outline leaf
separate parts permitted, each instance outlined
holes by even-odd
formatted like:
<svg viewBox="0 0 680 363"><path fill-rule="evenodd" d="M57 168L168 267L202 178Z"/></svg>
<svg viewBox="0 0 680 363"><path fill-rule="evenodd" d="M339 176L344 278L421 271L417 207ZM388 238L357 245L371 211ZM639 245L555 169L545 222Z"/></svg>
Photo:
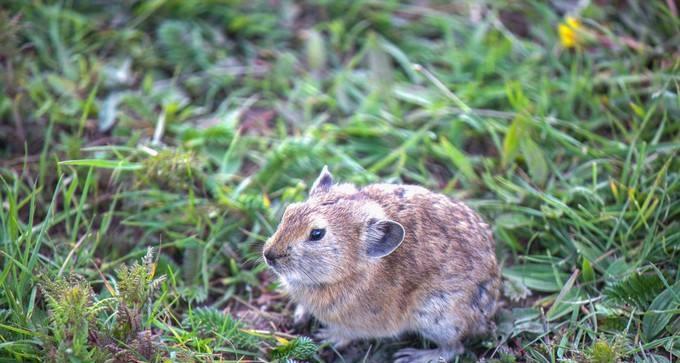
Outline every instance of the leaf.
<svg viewBox="0 0 680 363"><path fill-rule="evenodd" d="M428 89L419 86L409 85L394 85L392 88L394 97L400 100L417 105L423 107L428 107L433 105L437 99L435 94Z"/></svg>
<svg viewBox="0 0 680 363"><path fill-rule="evenodd" d="M497 226L502 227L508 229L515 229L517 228L531 226L533 223L532 219L528 217L524 214L518 213L505 213L498 216L494 221Z"/></svg>
<svg viewBox="0 0 680 363"><path fill-rule="evenodd" d="M567 302L561 302L561 303L553 305L548 314L546 314L546 320L549 322L555 322L567 315L571 313L576 309L578 309L580 305L575 304L571 304ZM580 293L580 289L570 291L566 297L570 300L567 301L579 300L581 296Z"/></svg>
<svg viewBox="0 0 680 363"><path fill-rule="evenodd" d="M400 65L403 71L408 77L413 83L420 78L417 74L413 69L412 64L407 55L398 47L396 45L381 37L380 42L381 47Z"/></svg>
<svg viewBox="0 0 680 363"><path fill-rule="evenodd" d="M525 332L537 334L543 333L545 329L542 323L540 322L541 314L537 308L513 308L511 312L511 316L513 324L512 332L512 336L515 336Z"/></svg>
<svg viewBox="0 0 680 363"><path fill-rule="evenodd" d="M617 302L625 303L629 303L635 306L640 310L645 310L648 306L662 290L664 286L658 275L654 274L641 274L636 272L629 275L622 279L620 279L604 290L604 294L607 298Z"/></svg>
<svg viewBox="0 0 680 363"><path fill-rule="evenodd" d="M582 292L580 288L573 288L573 285L579 275L575 272L565 284L563 288L546 314L547 321L554 321L580 307L573 301L581 300Z"/></svg>
<svg viewBox="0 0 680 363"><path fill-rule="evenodd" d="M445 154L468 180L472 182L479 180L477 176L468 157L462 152L452 144L444 137L440 137L440 144Z"/></svg>
<svg viewBox="0 0 680 363"><path fill-rule="evenodd" d="M625 274L632 269L630 265L626 262L624 258L619 258L614 261L609 265L605 271L605 274L609 277L614 278L619 277Z"/></svg>
<svg viewBox="0 0 680 363"><path fill-rule="evenodd" d="M378 40L376 33L370 33L368 39L367 55L369 72L371 81L370 85L378 90L383 90L391 84L394 77L392 64L388 55Z"/></svg>
<svg viewBox="0 0 680 363"><path fill-rule="evenodd" d="M510 231L499 226L496 230L499 240L504 242L516 252L523 252L525 248Z"/></svg>
<svg viewBox="0 0 680 363"><path fill-rule="evenodd" d="M674 315L673 311L660 312L666 310L672 310L677 309L680 304L680 282L677 282L675 285L671 286L665 290L654 299L650 305L648 310L643 319L642 325L643 335L648 342L654 339L665 327Z"/></svg>
<svg viewBox="0 0 680 363"><path fill-rule="evenodd" d="M122 93L118 92L111 94L105 98L99 111L98 126L99 132L106 132L112 128L115 124L117 110L120 102L122 98Z"/></svg>
<svg viewBox="0 0 680 363"><path fill-rule="evenodd" d="M507 97L509 102L514 109L518 111L524 111L532 105L525 95L523 91L521 83L517 81L506 82L506 86L505 88Z"/></svg>
<svg viewBox="0 0 680 363"><path fill-rule="evenodd" d="M582 280L585 282L592 282L595 280L595 276L594 271L590 262L587 258L583 258L582 265Z"/></svg>
<svg viewBox="0 0 680 363"><path fill-rule="evenodd" d="M90 159L82 159L78 160L71 160L63 161L59 162L59 165L84 166L88 166L97 168L110 169L124 170L126 171L139 170L143 168L143 165L139 163L133 163L128 161L122 160L112 160Z"/></svg>
<svg viewBox="0 0 680 363"><path fill-rule="evenodd" d="M583 241L583 242L578 239L574 238L572 242L576 248L578 253L586 260L591 261L596 261L599 257L603 255L603 253L597 246L592 243L588 241ZM602 261L599 265L605 265L606 261Z"/></svg>
<svg viewBox="0 0 680 363"><path fill-rule="evenodd" d="M630 102L629 105L634 112L638 117L643 118L645 115L645 111L643 107L633 102Z"/></svg>
<svg viewBox="0 0 680 363"><path fill-rule="evenodd" d="M515 160L520 141L526 135L526 123L525 116L519 113L513 120L504 139L503 146L502 165L506 167Z"/></svg>
<svg viewBox="0 0 680 363"><path fill-rule="evenodd" d="M670 360L662 355L658 354L648 354L647 357L647 362L652 363L672 363Z"/></svg>
<svg viewBox="0 0 680 363"><path fill-rule="evenodd" d="M521 265L509 267L503 269L503 276L509 279L520 281L532 290L547 292L554 292L562 290L564 280L566 280L566 274L559 272L557 277L551 265L531 264L524 264L526 265Z"/></svg>
<svg viewBox="0 0 680 363"><path fill-rule="evenodd" d="M325 68L326 62L326 51L325 46L324 39L321 33L316 30L312 29L306 32L307 37L306 42L306 55L308 64L311 69L316 70L320 70Z"/></svg>
<svg viewBox="0 0 680 363"><path fill-rule="evenodd" d="M548 175L548 166L543 154L543 152L535 142L527 136L520 141L520 149L529 169L529 174L534 182L540 185L544 184Z"/></svg>

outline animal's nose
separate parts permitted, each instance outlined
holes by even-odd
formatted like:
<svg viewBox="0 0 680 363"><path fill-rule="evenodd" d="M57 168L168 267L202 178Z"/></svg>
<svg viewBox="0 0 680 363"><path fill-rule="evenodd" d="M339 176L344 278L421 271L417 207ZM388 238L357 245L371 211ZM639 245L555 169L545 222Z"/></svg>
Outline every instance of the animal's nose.
<svg viewBox="0 0 680 363"><path fill-rule="evenodd" d="M271 264L275 263L275 261L277 256L270 250L271 251L265 251L264 254L264 258L266 263Z"/></svg>
<svg viewBox="0 0 680 363"><path fill-rule="evenodd" d="M263 255L264 255L265 261L266 262L271 265L275 265L278 258L285 257L285 254L277 254L273 251L271 250L267 250L269 251L265 251Z"/></svg>

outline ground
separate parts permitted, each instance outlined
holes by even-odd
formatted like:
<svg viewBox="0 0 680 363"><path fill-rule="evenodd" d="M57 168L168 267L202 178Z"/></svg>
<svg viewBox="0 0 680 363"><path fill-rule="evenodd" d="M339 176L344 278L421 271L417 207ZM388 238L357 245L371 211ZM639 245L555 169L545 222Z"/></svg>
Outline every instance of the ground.
<svg viewBox="0 0 680 363"><path fill-rule="evenodd" d="M417 337L359 342L340 352L310 339L320 327L314 322L302 327L292 325L293 307L259 257L262 244L273 232L287 203L304 199L315 176L326 163L338 179L362 185L375 181L415 183L468 202L492 224L503 271L503 301L495 335L471 340L458 362L652 361L669 362L680 360L680 197L680 23L675 1L506 2L370 1L155 1L73 2L8 1L0 9L0 361L238 361L385 362L397 349L429 345Z"/></svg>

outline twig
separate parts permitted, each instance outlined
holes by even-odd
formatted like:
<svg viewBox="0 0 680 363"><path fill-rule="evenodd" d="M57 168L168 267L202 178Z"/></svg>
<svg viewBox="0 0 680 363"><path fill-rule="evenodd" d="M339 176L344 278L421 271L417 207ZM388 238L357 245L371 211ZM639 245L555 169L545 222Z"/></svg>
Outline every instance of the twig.
<svg viewBox="0 0 680 363"><path fill-rule="evenodd" d="M39 154L35 154L33 155L23 156L4 161L0 164L0 166L5 167L11 167L16 165L25 163L29 164L34 163L40 161L41 155Z"/></svg>
<svg viewBox="0 0 680 363"><path fill-rule="evenodd" d="M269 319L276 319L276 316L273 315L267 312L262 311L253 305L239 297L235 295L233 298L234 299L238 302L249 308L255 312L259 315L265 317Z"/></svg>

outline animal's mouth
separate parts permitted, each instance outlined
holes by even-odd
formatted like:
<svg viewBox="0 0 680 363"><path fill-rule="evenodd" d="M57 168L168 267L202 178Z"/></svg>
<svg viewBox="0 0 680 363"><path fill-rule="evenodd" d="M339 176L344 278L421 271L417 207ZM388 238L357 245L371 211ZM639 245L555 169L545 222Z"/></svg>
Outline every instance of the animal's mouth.
<svg viewBox="0 0 680 363"><path fill-rule="evenodd" d="M299 283L308 284L309 281L316 281L305 269L300 269L291 259L289 255L284 255L279 258L277 258L273 261L267 261L268 267L280 278L289 283Z"/></svg>
<svg viewBox="0 0 680 363"><path fill-rule="evenodd" d="M265 253L263 256L266 264L276 272L280 272L284 266L285 262L289 261L290 254L286 253L287 254L276 255L269 253Z"/></svg>

